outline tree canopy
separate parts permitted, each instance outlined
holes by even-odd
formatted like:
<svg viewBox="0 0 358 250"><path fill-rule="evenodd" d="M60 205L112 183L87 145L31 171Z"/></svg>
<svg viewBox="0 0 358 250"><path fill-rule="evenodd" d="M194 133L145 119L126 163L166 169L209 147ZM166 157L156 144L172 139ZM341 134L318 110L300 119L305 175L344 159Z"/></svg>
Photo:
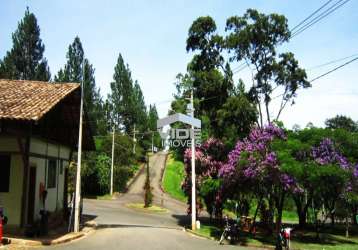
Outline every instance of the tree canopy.
<svg viewBox="0 0 358 250"><path fill-rule="evenodd" d="M40 37L40 28L37 22L37 19L34 14L30 12L27 7L23 19L19 22L16 30L12 35L13 46L10 51L7 52L5 56L0 62L0 78L27 80L31 80L50 81L51 76L47 60L43 55L44 54L45 46Z"/></svg>

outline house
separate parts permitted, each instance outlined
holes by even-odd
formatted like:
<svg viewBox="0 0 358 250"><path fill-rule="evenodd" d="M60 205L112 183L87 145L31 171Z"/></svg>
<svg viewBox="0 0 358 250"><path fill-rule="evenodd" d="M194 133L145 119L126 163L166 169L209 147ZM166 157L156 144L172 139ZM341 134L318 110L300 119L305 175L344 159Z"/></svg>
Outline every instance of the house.
<svg viewBox="0 0 358 250"><path fill-rule="evenodd" d="M59 211L67 207L67 197L68 167L73 153L76 149L78 142L78 137L80 106L81 89L79 84L69 83L56 84L45 82L21 80L0 80L0 205L8 219L8 227L21 227L33 223L40 218L40 210L44 208L50 212ZM94 144L88 124L84 114L83 137L83 150L94 150Z"/></svg>

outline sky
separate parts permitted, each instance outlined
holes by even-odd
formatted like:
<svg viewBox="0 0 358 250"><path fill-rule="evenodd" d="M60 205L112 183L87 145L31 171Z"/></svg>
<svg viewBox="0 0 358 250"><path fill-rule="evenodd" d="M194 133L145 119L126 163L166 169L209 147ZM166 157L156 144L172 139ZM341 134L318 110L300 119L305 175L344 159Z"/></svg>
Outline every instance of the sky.
<svg viewBox="0 0 358 250"><path fill-rule="evenodd" d="M65 63L67 48L77 34L82 42L86 56L96 69L95 74L96 82L105 98L110 91L110 83L113 78L114 69L119 53L129 65L133 78L139 81L147 104L156 104L160 118L167 114L175 90L174 83L176 74L186 71L186 66L194 54L185 51L185 45L189 27L196 18L209 15L215 20L220 34L225 34L224 30L226 19L234 15L241 15L250 7L267 14L278 13L286 16L291 29L328 0L218 0L214 1L166 0L139 1L131 0L103 0L99 1L89 0L63 0L59 1L37 0L0 0L0 58L3 58L12 45L11 34L16 30L18 23L24 15L27 6L36 15L41 31L41 38L45 46L45 54L53 77ZM308 79L312 79L343 63L343 61L323 67L311 69L313 67L337 59L358 53L358 1L351 0L347 4L294 38L290 42L279 49L281 52L290 51L294 53L301 66L307 69ZM347 115L358 121L358 82L357 77L358 61L312 83L312 88L299 91L294 105L286 108L280 118L288 129L297 124L304 128L309 121L318 126L324 126L325 120L338 114ZM249 89L251 81L251 70L247 68L235 75L235 80L242 78ZM273 103L271 113L277 113L277 104Z"/></svg>

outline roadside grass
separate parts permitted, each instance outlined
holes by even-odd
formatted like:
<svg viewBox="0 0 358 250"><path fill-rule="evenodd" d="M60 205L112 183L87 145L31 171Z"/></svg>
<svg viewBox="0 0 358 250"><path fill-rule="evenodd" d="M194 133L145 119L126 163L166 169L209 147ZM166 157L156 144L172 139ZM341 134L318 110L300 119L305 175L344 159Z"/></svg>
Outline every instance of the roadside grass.
<svg viewBox="0 0 358 250"><path fill-rule="evenodd" d="M179 161L176 161L170 153L168 157L165 170L164 172L163 181L162 186L163 184L164 191L174 198L181 201L186 202L187 198L181 188L181 184L185 176L184 170L184 166L183 162Z"/></svg>
<svg viewBox="0 0 358 250"><path fill-rule="evenodd" d="M316 239L316 235L315 232L309 230L303 231L298 230L293 232L291 240L291 248L298 250L354 250L358 249L358 226L351 227L351 233L355 234L347 239L344 235L344 226L339 225L332 229L329 228L320 234L320 239ZM262 232L258 231L255 236L245 231L241 231L238 244L243 246L264 247L275 248L276 237L267 235ZM222 228L214 224L205 223L201 222L201 228L193 232L197 235L216 240L219 240L222 232Z"/></svg>
<svg viewBox="0 0 358 250"><path fill-rule="evenodd" d="M107 194L100 196L96 196L96 199L99 200L112 200L113 198L114 197L109 194Z"/></svg>
<svg viewBox="0 0 358 250"><path fill-rule="evenodd" d="M167 213L169 210L166 209L158 206L153 205L147 208L145 208L143 203L130 203L125 205L129 208L130 208L138 210L144 212L162 213Z"/></svg>

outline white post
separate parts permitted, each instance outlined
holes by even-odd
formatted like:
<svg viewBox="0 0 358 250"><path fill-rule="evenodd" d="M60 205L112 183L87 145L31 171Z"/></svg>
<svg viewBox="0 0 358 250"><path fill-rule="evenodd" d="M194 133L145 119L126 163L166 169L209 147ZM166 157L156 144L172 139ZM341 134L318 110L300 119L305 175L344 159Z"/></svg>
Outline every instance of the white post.
<svg viewBox="0 0 358 250"><path fill-rule="evenodd" d="M154 152L154 132L152 132L152 155Z"/></svg>
<svg viewBox="0 0 358 250"><path fill-rule="evenodd" d="M83 105L84 85L84 60L82 63L82 78L81 91L80 112L79 130L78 145L78 152L77 156L78 156L77 163L76 180L75 199L75 203L74 228L74 232L79 232L80 227L79 229L80 204L81 196L80 198L81 178L81 163L82 143L82 137L83 109Z"/></svg>
<svg viewBox="0 0 358 250"><path fill-rule="evenodd" d="M134 124L133 139L133 144L134 142L133 147L133 154L137 153L136 152L136 125Z"/></svg>
<svg viewBox="0 0 358 250"><path fill-rule="evenodd" d="M195 178L196 180L195 173L195 145L194 130L194 126L192 126L192 130L191 137L192 135L191 148L192 155L191 160L191 168L192 176L191 174L192 190L192 200L191 204L192 214L192 230L195 230L196 228L196 185ZM193 89L191 92L191 96L190 100L191 104L191 116L194 117L194 112L193 93Z"/></svg>
<svg viewBox="0 0 358 250"><path fill-rule="evenodd" d="M113 193L113 178L114 162L114 150L115 142L114 144L115 138L115 127L113 124L113 128L112 145L112 151L111 168L110 185L110 194L112 197Z"/></svg>

